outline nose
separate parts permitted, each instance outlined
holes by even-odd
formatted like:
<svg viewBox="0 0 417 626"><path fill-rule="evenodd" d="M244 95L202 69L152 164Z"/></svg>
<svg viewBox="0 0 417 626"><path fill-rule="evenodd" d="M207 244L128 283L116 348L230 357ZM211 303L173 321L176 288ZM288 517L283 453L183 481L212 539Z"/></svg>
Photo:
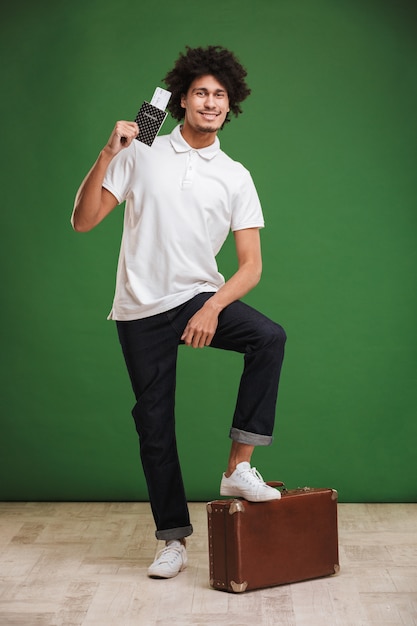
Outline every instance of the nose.
<svg viewBox="0 0 417 626"><path fill-rule="evenodd" d="M207 108L215 108L215 99L213 94L207 94L205 99L204 106Z"/></svg>

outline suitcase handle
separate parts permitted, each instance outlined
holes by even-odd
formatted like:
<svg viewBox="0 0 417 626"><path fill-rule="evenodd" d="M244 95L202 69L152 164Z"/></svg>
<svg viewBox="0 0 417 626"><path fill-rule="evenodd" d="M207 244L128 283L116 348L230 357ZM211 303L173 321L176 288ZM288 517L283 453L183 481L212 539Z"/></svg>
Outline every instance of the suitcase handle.
<svg viewBox="0 0 417 626"><path fill-rule="evenodd" d="M267 481L266 484L271 487L277 488L281 488L283 492L286 492L287 490L285 485L286 484L281 481Z"/></svg>

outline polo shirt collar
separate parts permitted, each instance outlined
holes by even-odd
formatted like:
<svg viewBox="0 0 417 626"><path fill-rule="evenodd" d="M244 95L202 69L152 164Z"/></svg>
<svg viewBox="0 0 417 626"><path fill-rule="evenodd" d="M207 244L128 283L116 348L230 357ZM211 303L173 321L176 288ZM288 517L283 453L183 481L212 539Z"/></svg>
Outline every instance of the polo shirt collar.
<svg viewBox="0 0 417 626"><path fill-rule="evenodd" d="M193 150L199 154L202 157L208 160L212 159L220 150L220 142L217 136L216 137L214 143L207 147L199 149L193 149L185 140L182 135L181 130L181 126L179 125L175 127L170 136L170 140L172 145L174 149L177 153L186 152Z"/></svg>

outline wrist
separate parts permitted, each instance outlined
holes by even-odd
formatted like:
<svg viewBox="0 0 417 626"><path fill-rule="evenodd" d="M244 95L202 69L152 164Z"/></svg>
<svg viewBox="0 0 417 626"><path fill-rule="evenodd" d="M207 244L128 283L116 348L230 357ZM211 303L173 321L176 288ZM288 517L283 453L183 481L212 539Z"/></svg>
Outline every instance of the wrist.
<svg viewBox="0 0 417 626"><path fill-rule="evenodd" d="M216 294L209 298L204 305L204 308L206 308L210 309L218 315L222 312L221 311L225 308L225 305L222 305L219 301L218 303L217 294Z"/></svg>
<svg viewBox="0 0 417 626"><path fill-rule="evenodd" d="M111 162L115 155L114 151L113 151L109 145L106 145L101 151L98 158L99 160L107 165Z"/></svg>

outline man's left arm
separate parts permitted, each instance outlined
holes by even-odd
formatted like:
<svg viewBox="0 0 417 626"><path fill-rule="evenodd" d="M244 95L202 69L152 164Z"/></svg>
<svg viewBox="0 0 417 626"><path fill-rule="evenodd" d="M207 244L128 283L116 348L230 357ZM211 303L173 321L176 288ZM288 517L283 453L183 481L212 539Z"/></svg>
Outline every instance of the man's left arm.
<svg viewBox="0 0 417 626"><path fill-rule="evenodd" d="M249 228L235 231L234 235L238 264L238 269L225 283L203 306L189 321L181 338L186 344L196 348L210 345L217 328L219 314L228 305L241 298L257 285L260 279L262 270L262 261L259 228Z"/></svg>

